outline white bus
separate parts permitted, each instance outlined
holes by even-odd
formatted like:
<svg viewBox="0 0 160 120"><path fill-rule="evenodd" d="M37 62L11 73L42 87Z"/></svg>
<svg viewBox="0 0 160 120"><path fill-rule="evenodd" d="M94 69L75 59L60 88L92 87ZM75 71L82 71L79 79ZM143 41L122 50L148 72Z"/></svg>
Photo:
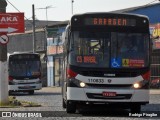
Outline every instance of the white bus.
<svg viewBox="0 0 160 120"><path fill-rule="evenodd" d="M34 94L34 90L38 90L42 88L41 73L41 66L40 55L37 53L16 53L8 55L8 66L9 74L8 81L9 79L9 84L8 89L9 87L9 93L14 92L28 92L30 94Z"/></svg>
<svg viewBox="0 0 160 120"><path fill-rule="evenodd" d="M72 113L76 112L77 106L85 105L89 104L91 105L98 104L115 106L127 108L131 109L131 112L138 113L141 111L141 105L149 104L149 91L150 69L150 42L149 25L149 21L146 16L130 14L106 13L86 13L84 14L74 15L71 20L65 31L63 67L62 80L63 80L62 91L63 106L68 113Z"/></svg>

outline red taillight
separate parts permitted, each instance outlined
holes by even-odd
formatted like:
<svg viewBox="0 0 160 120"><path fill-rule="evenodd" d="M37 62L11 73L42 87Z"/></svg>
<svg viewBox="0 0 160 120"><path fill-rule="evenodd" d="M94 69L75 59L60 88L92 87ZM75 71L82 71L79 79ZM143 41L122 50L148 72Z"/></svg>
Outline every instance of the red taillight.
<svg viewBox="0 0 160 120"><path fill-rule="evenodd" d="M150 78L150 71L149 71L144 74L142 76L144 80L149 80Z"/></svg>
<svg viewBox="0 0 160 120"><path fill-rule="evenodd" d="M13 77L9 76L8 79L10 81L14 80L13 79Z"/></svg>
<svg viewBox="0 0 160 120"><path fill-rule="evenodd" d="M67 77L69 78L73 78L77 76L77 73L76 73L70 69L67 69Z"/></svg>

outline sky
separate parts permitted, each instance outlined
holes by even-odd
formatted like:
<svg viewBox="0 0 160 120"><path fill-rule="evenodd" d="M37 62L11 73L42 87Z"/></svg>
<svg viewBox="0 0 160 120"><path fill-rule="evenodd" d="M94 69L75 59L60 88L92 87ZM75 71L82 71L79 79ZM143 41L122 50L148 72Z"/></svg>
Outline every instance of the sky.
<svg viewBox="0 0 160 120"><path fill-rule="evenodd" d="M9 1L7 6L6 9L7 12L24 12L25 16L25 20L27 17L27 19L32 20L32 5L34 4L35 9L35 13L36 19L41 20L59 21L63 21L68 20L70 19L72 15L75 14L83 13L88 12L107 12L115 10L123 9L133 7L150 4L151 3L156 3L159 1L157 0L72 0L75 2L72 4L71 0L7 0L5 1ZM48 6L50 6L51 7L47 9L47 15L46 13L46 9L44 9ZM9 3L11 3L19 10L17 10ZM73 5L73 10L73 14L72 13L72 5Z"/></svg>

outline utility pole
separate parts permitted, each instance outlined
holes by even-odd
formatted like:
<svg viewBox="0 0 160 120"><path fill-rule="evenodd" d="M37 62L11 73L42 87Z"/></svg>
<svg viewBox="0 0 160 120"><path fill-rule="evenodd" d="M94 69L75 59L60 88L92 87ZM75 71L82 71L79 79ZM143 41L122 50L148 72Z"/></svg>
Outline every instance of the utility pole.
<svg viewBox="0 0 160 120"><path fill-rule="evenodd" d="M74 0L71 0L71 12L73 16L73 6Z"/></svg>
<svg viewBox="0 0 160 120"><path fill-rule="evenodd" d="M35 28L35 12L34 3L32 6L32 13L33 25L32 24L33 32L33 53L37 52L36 51L36 41Z"/></svg>
<svg viewBox="0 0 160 120"><path fill-rule="evenodd" d="M4 45L0 44L0 105L3 105L8 104L8 72L7 57L7 45ZM6 8L7 4L6 0L0 0L0 12L2 13L6 13ZM0 35L3 34L8 34L6 33L0 33Z"/></svg>

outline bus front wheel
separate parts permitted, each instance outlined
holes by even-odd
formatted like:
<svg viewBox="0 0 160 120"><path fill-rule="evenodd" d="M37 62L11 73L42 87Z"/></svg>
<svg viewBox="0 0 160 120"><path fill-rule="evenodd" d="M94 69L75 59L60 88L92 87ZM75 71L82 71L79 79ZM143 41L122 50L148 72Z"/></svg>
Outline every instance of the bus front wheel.
<svg viewBox="0 0 160 120"><path fill-rule="evenodd" d="M66 108L66 103L63 97L62 103L62 107L65 108Z"/></svg>
<svg viewBox="0 0 160 120"><path fill-rule="evenodd" d="M67 113L75 113L76 111L76 103L69 101L67 101L66 110Z"/></svg>

